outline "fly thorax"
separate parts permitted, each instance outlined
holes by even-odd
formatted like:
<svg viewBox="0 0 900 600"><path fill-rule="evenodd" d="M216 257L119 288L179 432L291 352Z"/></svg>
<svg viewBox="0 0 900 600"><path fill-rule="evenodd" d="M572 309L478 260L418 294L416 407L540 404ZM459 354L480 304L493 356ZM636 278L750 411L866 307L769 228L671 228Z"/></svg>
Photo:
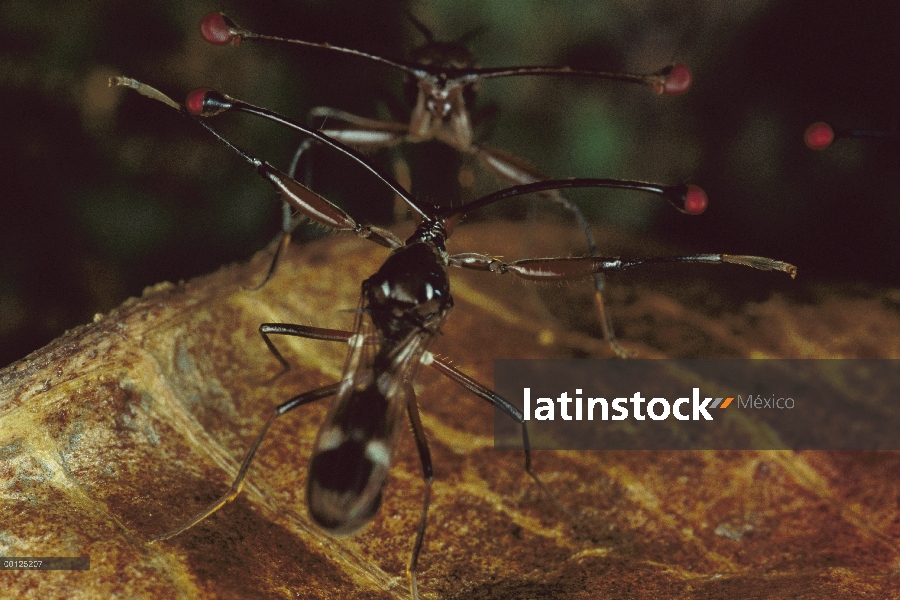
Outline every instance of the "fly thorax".
<svg viewBox="0 0 900 600"><path fill-rule="evenodd" d="M365 309L375 325L387 339L398 340L421 330L435 333L452 305L447 275L439 254L429 243L417 243L402 248L390 256L378 272L364 282L363 291L366 301Z"/></svg>

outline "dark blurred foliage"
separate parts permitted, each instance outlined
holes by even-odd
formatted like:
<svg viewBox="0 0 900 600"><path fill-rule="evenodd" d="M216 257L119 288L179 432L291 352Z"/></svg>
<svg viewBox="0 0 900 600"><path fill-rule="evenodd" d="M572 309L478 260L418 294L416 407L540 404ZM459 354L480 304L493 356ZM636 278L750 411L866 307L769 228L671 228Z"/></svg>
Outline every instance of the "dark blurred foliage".
<svg viewBox="0 0 900 600"><path fill-rule="evenodd" d="M677 59L694 71L695 87L682 98L656 98L646 89L598 82L532 78L485 82L479 104L497 109L478 131L489 143L529 159L550 175L630 178L672 183L691 179L709 192L710 208L703 217L684 217L657 200L606 192L575 193L594 222L675 243L691 251L759 254L795 262L804 278L897 285L900 178L898 143L847 140L820 154L806 150L801 139L806 125L818 119L846 128L888 128L900 122L900 4L892 1L853 3L808 0L704 2L654 0L403 2L316 1L210 2L188 0L60 2L9 0L0 4L0 100L4 117L0 235L0 366L22 357L62 332L159 281L187 279L250 256L273 238L281 213L272 191L247 166L174 110L128 91L107 89L106 79L115 73L137 78L179 99L193 87L210 86L302 121L311 106L326 105L381 119L406 114L402 75L355 58L256 43L214 48L199 37L198 22L205 13L219 9L255 31L329 42L399 58L423 40L406 16L407 9L445 41L473 33L469 46L484 66L544 63L649 73ZM359 167L320 151L314 160L314 187L362 221L390 223L393 199ZM213 123L236 142L284 169L299 141L296 135L250 117L225 115ZM458 158L440 148L406 150L417 194L434 201L457 197ZM790 286L771 277L752 279L741 272L761 296ZM390 169L394 153L372 155L381 168ZM479 175L477 191L496 189L500 184Z"/></svg>

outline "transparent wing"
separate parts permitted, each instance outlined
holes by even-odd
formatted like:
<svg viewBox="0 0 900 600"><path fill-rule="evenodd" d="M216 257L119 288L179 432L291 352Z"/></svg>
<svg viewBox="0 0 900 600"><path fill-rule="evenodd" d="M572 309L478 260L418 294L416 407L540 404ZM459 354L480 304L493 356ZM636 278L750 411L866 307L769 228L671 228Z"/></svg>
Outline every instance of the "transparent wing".
<svg viewBox="0 0 900 600"><path fill-rule="evenodd" d="M312 519L333 535L351 535L363 528L377 514L408 402L414 398L411 383L426 347L433 337L430 333L416 330L401 341L387 343L362 307L357 314L355 331L340 387L318 435L308 475L307 500Z"/></svg>

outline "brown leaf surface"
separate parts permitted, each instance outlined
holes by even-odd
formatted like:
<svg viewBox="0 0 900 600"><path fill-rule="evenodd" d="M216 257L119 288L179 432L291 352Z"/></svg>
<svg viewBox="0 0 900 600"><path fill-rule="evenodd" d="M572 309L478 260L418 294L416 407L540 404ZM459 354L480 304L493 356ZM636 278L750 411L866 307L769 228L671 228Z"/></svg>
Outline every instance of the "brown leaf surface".
<svg viewBox="0 0 900 600"><path fill-rule="evenodd" d="M304 506L305 469L325 403L296 410L274 424L239 498L200 525L167 542L148 544L150 538L176 527L227 489L257 431L274 406L300 392L334 381L343 368L344 345L286 338L277 340L294 369L272 382L278 368L256 331L261 322L289 322L347 328L363 281L386 256L384 249L346 235L292 250L275 278L261 292L247 291L263 275L268 254L183 285L162 284L0 372L0 497L5 518L0 529L0 554L10 556L91 556L90 571L0 571L0 581L8 597L61 598L406 598L405 569L424 490L412 437L405 434L380 514L365 532L350 539L331 540L309 523ZM537 452L535 468L579 521L574 524L551 505L523 472L521 453L493 451L491 407L427 368L416 387L435 464L434 498L420 565L420 590L425 598L850 598L900 597L900 455L888 452ZM899 357L900 292L812 286L798 281L736 268L660 269L617 277L610 287L613 320L624 345L643 356ZM495 358L610 356L607 346L596 337L587 285L532 286L490 274L452 271L456 307L433 349L488 385ZM462 226L450 251L476 250L513 257L535 254L572 234L547 227L531 248L519 249L520 226Z"/></svg>

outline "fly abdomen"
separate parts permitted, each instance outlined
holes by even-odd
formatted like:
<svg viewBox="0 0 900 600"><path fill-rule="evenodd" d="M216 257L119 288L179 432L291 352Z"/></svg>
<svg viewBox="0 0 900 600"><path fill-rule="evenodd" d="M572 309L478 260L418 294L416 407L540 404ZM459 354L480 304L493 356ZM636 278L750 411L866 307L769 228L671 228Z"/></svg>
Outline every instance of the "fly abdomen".
<svg viewBox="0 0 900 600"><path fill-rule="evenodd" d="M368 385L354 391L329 415L318 437L308 476L307 499L310 515L317 524L335 536L349 536L359 531L369 523L379 510L397 436L395 421L405 405L405 396L398 396L396 405L390 402L371 379Z"/></svg>
<svg viewBox="0 0 900 600"><path fill-rule="evenodd" d="M377 440L364 441L345 438L336 448L316 452L310 466L307 499L310 515L317 524L337 536L350 536L365 527L377 513L380 508L384 483L390 463L390 456L385 445Z"/></svg>

